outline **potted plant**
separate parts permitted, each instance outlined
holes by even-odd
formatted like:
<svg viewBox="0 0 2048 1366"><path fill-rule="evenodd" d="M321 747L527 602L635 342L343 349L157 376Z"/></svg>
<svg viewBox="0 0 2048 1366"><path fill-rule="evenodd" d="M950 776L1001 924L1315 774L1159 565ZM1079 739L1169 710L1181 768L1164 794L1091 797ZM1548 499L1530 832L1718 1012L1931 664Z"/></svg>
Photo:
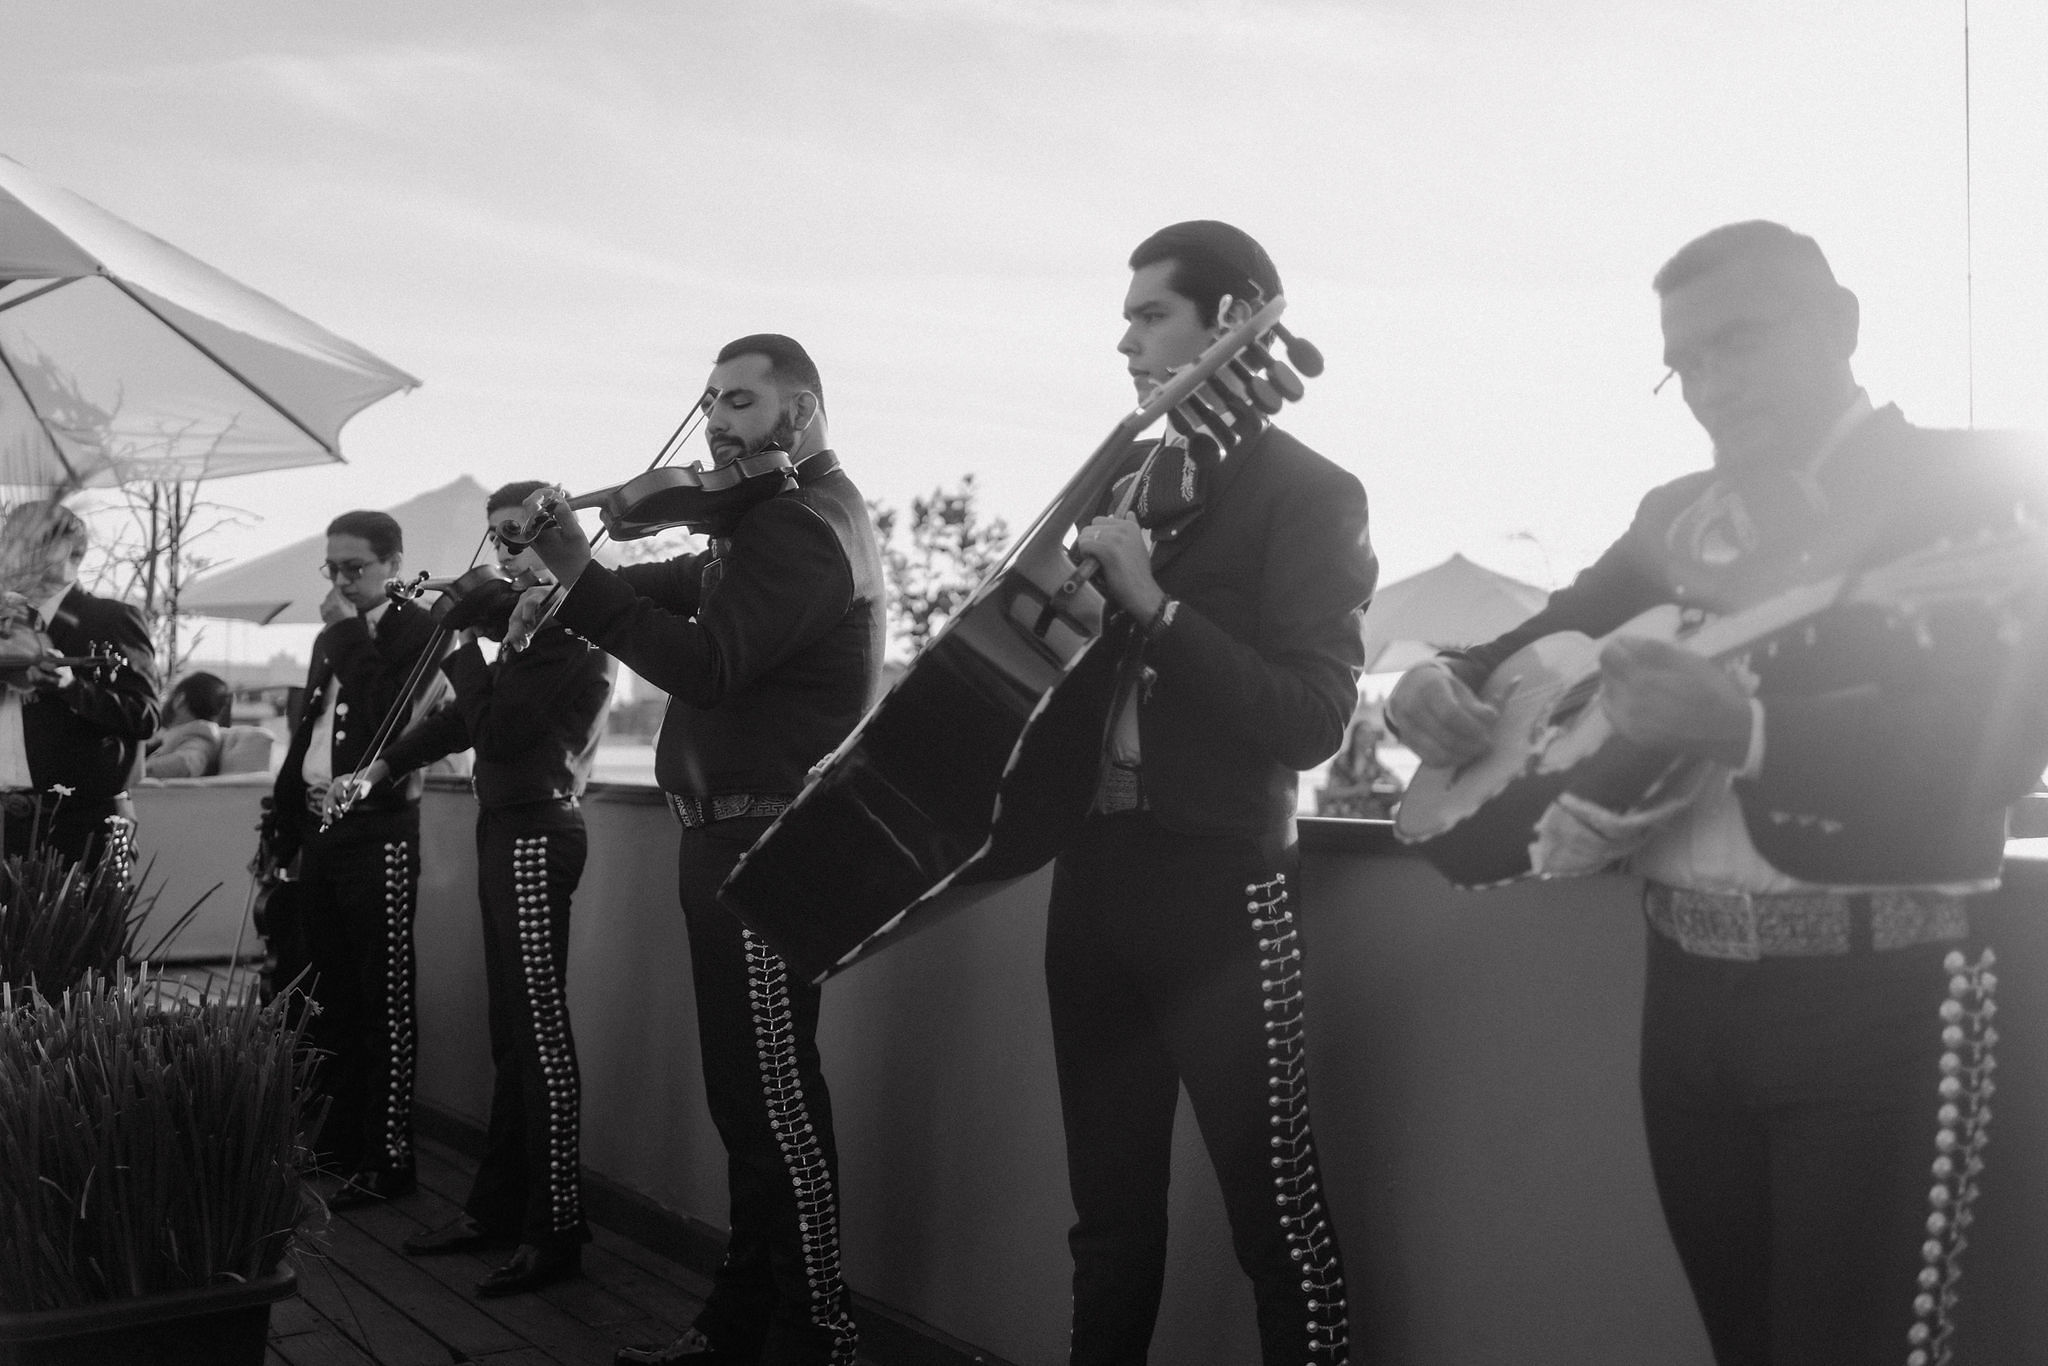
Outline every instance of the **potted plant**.
<svg viewBox="0 0 2048 1366"><path fill-rule="evenodd" d="M271 1302L292 1292L294 1276L285 1256L308 1203L311 1050L281 1001L206 999L127 966L118 955L141 921L133 888L107 868L62 867L46 849L0 860L0 1366L109 1366L126 1363L260 1366ZM110 941L117 949L110 971L97 957ZM62 925L67 909L86 923ZM24 966L30 949L40 972Z"/></svg>

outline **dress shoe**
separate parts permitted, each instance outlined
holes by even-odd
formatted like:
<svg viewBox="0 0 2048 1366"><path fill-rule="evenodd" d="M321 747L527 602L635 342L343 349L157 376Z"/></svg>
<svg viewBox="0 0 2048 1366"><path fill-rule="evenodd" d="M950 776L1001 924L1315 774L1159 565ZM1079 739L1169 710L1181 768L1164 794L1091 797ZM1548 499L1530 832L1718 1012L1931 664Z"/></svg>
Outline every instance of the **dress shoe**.
<svg viewBox="0 0 2048 1366"><path fill-rule="evenodd" d="M615 1366L754 1366L758 1356L713 1347L705 1335L693 1328L666 1346L645 1348L625 1347L617 1350L614 1359Z"/></svg>
<svg viewBox="0 0 2048 1366"><path fill-rule="evenodd" d="M546 1247L523 1243L517 1247L509 1260L479 1281L476 1287L477 1294L486 1297L503 1296L535 1290L578 1274L580 1270L580 1247L574 1244L555 1247Z"/></svg>
<svg viewBox="0 0 2048 1366"><path fill-rule="evenodd" d="M512 1237L492 1232L479 1224L471 1216L464 1214L439 1227L407 1236L401 1243L402 1251L411 1256L426 1256L470 1252L514 1242Z"/></svg>
<svg viewBox="0 0 2048 1366"><path fill-rule="evenodd" d="M330 1210L346 1210L385 1202L412 1193L416 1188L416 1173L410 1168L398 1170L368 1169L359 1171L349 1176L327 1197L326 1204Z"/></svg>

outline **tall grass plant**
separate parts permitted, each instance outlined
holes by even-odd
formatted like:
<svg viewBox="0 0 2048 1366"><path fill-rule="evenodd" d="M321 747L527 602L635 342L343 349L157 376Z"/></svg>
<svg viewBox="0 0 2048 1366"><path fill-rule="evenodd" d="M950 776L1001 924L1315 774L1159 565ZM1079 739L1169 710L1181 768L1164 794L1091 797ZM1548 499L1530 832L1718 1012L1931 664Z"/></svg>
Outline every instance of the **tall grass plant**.
<svg viewBox="0 0 2048 1366"><path fill-rule="evenodd" d="M258 1278L276 1269L307 1206L312 1050L279 1003L177 1000L144 971L128 977L119 962L106 978L92 973L63 994L0 986L0 1310L36 1311Z"/></svg>

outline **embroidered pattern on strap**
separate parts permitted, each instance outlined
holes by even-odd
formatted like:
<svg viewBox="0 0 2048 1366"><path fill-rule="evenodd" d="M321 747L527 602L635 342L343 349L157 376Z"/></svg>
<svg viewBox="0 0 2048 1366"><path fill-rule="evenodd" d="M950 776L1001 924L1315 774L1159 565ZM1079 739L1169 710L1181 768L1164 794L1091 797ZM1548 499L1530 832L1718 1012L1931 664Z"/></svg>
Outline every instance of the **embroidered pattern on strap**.
<svg viewBox="0 0 2048 1366"><path fill-rule="evenodd" d="M548 1168L547 1181L551 1228L556 1233L574 1232L582 1223L579 1174L580 1079L571 1036L562 976L555 965L547 835L514 838L512 868L519 945L527 1003L547 1101Z"/></svg>
<svg viewBox="0 0 2048 1366"><path fill-rule="evenodd" d="M810 1291L809 1320L834 1336L830 1366L855 1366L858 1332L847 1310L847 1293L841 1277L835 1192L832 1177L805 1101L798 1066L794 1014L784 962L752 930L741 931L748 967L748 984L763 1094L770 1123L792 1182L807 1282Z"/></svg>
<svg viewBox="0 0 2048 1366"><path fill-rule="evenodd" d="M387 1162L396 1169L412 1165L411 1107L414 1087L416 1030L412 920L411 842L400 840L384 844L385 943L385 1004L387 1051L387 1081L384 1143Z"/></svg>
<svg viewBox="0 0 2048 1366"><path fill-rule="evenodd" d="M1309 1315L1306 1328L1313 1363L1343 1363L1348 1349L1348 1324L1343 1277L1335 1258L1332 1231L1322 1197L1308 1113L1304 1021L1303 955L1283 873L1265 882L1246 884L1247 906L1259 948L1266 1039L1273 1181L1276 1204L1291 1258L1300 1269Z"/></svg>
<svg viewBox="0 0 2048 1366"><path fill-rule="evenodd" d="M1942 1022L1938 1120L1926 1232L1906 1366L1947 1366L1954 1361L1952 1311L1957 1301L1960 1255L1967 1245L1991 1112L1997 1031L1991 1023L1996 1014L1994 954L1987 948L1973 965L1961 952L1948 953L1943 966L1949 974L1948 997L1939 1009Z"/></svg>

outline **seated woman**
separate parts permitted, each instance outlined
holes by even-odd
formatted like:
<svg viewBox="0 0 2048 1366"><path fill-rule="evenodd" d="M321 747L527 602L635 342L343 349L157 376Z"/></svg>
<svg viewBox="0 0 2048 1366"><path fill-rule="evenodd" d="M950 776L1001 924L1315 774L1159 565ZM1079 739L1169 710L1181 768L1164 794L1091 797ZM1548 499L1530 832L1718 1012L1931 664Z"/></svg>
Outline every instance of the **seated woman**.
<svg viewBox="0 0 2048 1366"><path fill-rule="evenodd" d="M144 773L151 778L184 778L212 776L219 771L223 728L231 723L232 695L224 680L210 673L198 672L185 677L171 690L164 709L164 728L147 743Z"/></svg>

